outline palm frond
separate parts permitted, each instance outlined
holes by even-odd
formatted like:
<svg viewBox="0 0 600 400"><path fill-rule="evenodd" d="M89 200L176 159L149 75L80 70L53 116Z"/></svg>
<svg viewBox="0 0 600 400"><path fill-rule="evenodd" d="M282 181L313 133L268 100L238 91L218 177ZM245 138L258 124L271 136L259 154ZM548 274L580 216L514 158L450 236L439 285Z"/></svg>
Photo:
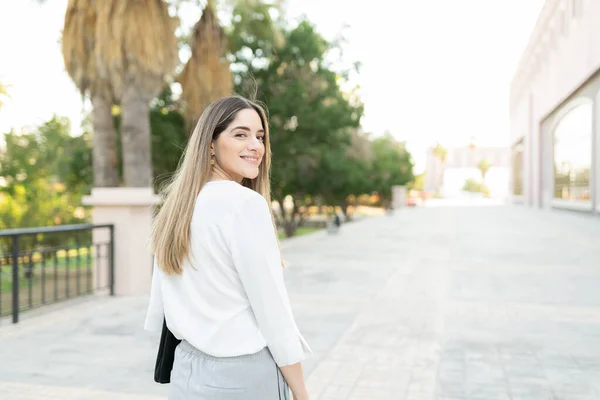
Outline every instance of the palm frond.
<svg viewBox="0 0 600 400"><path fill-rule="evenodd" d="M120 0L105 0L96 2L97 12L97 34L97 63L100 75L105 79L109 79L116 98L122 98L124 89L134 87L139 93L149 97L155 96L164 86L165 80L174 70L178 62L178 50L175 30L178 25L178 19L169 15L167 3L161 0L140 0L136 1Z"/></svg>
<svg viewBox="0 0 600 400"><path fill-rule="evenodd" d="M233 94L233 78L229 68L230 64L226 58L227 42L226 36L216 17L212 2L209 2L205 8L201 17L194 27L191 40L191 56L178 79L182 87L181 97L183 106L184 115L189 126L193 126L205 108L216 99Z"/></svg>

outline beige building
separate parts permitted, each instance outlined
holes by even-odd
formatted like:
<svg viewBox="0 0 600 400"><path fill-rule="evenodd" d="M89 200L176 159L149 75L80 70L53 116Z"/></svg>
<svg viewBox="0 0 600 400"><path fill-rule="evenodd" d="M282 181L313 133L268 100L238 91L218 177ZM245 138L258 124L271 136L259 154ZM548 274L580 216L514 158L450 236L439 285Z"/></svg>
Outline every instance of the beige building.
<svg viewBox="0 0 600 400"><path fill-rule="evenodd" d="M511 173L510 180L512 201L543 208L566 208L596 213L600 211L600 129L598 122L600 107L600 0L546 0L511 83L510 95L511 143Z"/></svg>

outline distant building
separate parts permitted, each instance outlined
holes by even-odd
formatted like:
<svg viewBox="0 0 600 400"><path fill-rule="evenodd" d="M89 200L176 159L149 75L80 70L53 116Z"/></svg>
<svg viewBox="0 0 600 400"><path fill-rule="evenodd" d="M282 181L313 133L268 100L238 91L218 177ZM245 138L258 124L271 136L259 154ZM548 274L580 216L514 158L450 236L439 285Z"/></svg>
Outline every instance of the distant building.
<svg viewBox="0 0 600 400"><path fill-rule="evenodd" d="M512 80L510 89L511 161L510 189L512 201L543 208L566 208L596 213L600 212L600 103L600 2L596 0L546 0Z"/></svg>
<svg viewBox="0 0 600 400"><path fill-rule="evenodd" d="M466 180L470 178L481 182L481 172L478 166L482 160L486 160L490 166L485 182L492 192L492 195L504 197L508 194L506 188L508 184L508 173L510 165L510 152L508 147L474 146L462 146L447 149L444 163L435 153L435 148L431 147L427 151L426 166L425 191L438 193L446 197L454 197L459 195Z"/></svg>

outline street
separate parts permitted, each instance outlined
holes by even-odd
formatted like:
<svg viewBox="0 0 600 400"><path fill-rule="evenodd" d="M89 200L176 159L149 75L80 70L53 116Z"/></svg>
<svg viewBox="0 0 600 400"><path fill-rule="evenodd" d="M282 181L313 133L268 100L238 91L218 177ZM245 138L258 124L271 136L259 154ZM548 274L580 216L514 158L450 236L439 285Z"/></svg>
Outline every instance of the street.
<svg viewBox="0 0 600 400"><path fill-rule="evenodd" d="M289 265L284 272L297 322L315 353L304 364L312 400L396 399L401 400L577 400L600 399L600 223L596 217L575 213L538 210L519 206L451 207L440 206L396 210L394 215L373 217L343 225L337 235L320 232L283 242L283 254ZM166 397L167 387L155 384L152 379L158 334L142 331L147 298L95 298L26 319L14 326L3 323L0 327L0 399L90 399L157 400Z"/></svg>

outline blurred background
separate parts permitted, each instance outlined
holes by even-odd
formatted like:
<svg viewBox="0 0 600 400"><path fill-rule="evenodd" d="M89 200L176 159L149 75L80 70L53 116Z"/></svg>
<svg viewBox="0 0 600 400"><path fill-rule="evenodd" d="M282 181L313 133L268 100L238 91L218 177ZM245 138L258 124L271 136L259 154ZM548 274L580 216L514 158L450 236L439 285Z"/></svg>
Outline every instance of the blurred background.
<svg viewBox="0 0 600 400"><path fill-rule="evenodd" d="M139 332L150 280L151 257L146 246L154 208L160 205L159 191L175 170L192 129L206 106L222 96L237 94L265 103L269 116L272 152L272 202L280 237L294 267L287 273L293 304L319 355L307 369L318 399L518 399L600 399L600 350L597 345L600 298L597 293L597 216L600 212L600 135L598 128L600 89L600 0L373 0L367 3L329 0L0 0L0 344L0 355L13 365L0 370L0 398L35 398L48 388L30 389L17 382L69 387L68 377L82 378L82 387L105 392L57 392L53 398L114 398L116 392L151 396L165 393L147 386L156 338ZM376 360L417 355L402 389L388 387L376 376L383 371L394 377L396 363L378 364L357 372L340 367L339 360L375 344L387 352ZM123 375L142 368L132 381L99 382L86 359L101 359L100 367L122 372L100 349L108 343L117 347L129 362ZM56 304L66 304L72 314L59 311L66 331L22 323L50 313ZM66 337L78 344L67 364L53 371L54 342ZM88 318L73 302L91 297L100 316ZM475 371L475 386L496 387L496 392L469 391L470 371ZM521 361L528 357L531 372L523 373ZM388 282L397 283L397 293L386 289ZM516 364L519 376L514 383L510 375ZM88 377L74 371L85 365ZM534 374L549 366L543 378Z"/></svg>
<svg viewBox="0 0 600 400"><path fill-rule="evenodd" d="M386 202L386 186L411 184L411 197L421 198L483 195L506 199L510 194L513 138L510 134L509 87L544 1L479 2L475 1L373 2L367 10L338 1L168 1L160 5L166 11L154 20L135 14L105 15L131 37L96 30L94 17L85 13L86 2L30 1L2 3L1 24L3 61L0 67L2 87L1 132L10 135L3 137L3 160L3 183L4 203L12 186L37 180L31 170L56 176L74 199L65 201L64 208L78 208L77 195L88 192L93 182L91 159L94 98L107 97L99 107L110 107L118 137L123 106L121 88L112 88L129 73L139 74L137 84L147 89L153 150L152 173L155 188L174 169L187 135L206 104L224 94L239 93L265 102L270 111L275 155L273 178L279 200L294 195L312 199L295 199L307 204L324 195L337 197L324 202L335 205L348 195L378 194L376 206ZM41 159L18 166L15 152L26 147L13 139L45 131L68 143L48 143L58 151L70 145L79 157L61 160L65 165L40 168ZM372 171L386 167L377 150L389 147L383 142L395 142L393 147L406 152L404 173L385 181L384 173ZM32 212L21 212L22 217L3 215L2 228L45 225L53 222L41 216L36 221ZM336 173L351 182L341 182L327 194L307 179L316 170L337 183ZM113 140L118 155L111 156L120 176L110 178L108 185L128 185L123 176L121 152L140 150L121 149L120 140ZM124 56L111 53L122 39L123 53L136 59L135 65L124 65ZM83 215L84 210L58 217L61 224ZM287 177L302 169L303 182L293 183ZM332 142L339 153L322 156L318 148L329 150ZM69 176L58 176L58 170L78 172ZM91 66L95 56L103 67ZM337 171L327 162L335 158ZM322 105L313 111L308 104ZM286 133L295 140L284 140Z"/></svg>

